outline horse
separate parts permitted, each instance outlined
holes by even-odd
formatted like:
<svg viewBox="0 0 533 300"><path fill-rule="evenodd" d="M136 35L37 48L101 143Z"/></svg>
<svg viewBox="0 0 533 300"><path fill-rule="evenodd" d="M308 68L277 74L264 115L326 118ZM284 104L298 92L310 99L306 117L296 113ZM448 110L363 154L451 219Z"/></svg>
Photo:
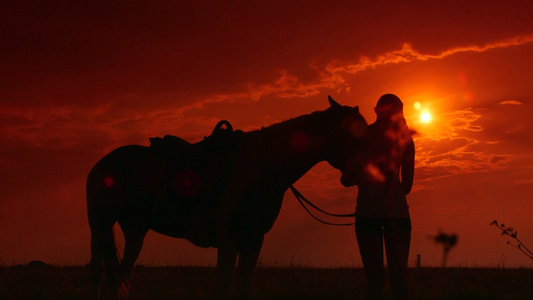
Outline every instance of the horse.
<svg viewBox="0 0 533 300"><path fill-rule="evenodd" d="M178 137L151 138L152 146L128 145L117 148L101 159L89 172L86 187L88 221L91 231L90 287L94 298L104 297L127 299L132 270L141 250L146 233L150 230L172 237L186 239L198 247L217 247L216 282L216 299L228 299L230 295L231 278L238 261L237 289L239 298L248 299L251 295L253 275L263 243L264 236L272 227L280 211L284 194L294 183L319 162L325 161L343 173L354 166L348 161L360 147L367 124L357 107L343 106L328 96L329 108L304 115L250 132L234 131L226 121L216 127L212 135L194 145ZM116 222L121 227L125 241L124 252L120 261L116 248L113 227Z"/></svg>

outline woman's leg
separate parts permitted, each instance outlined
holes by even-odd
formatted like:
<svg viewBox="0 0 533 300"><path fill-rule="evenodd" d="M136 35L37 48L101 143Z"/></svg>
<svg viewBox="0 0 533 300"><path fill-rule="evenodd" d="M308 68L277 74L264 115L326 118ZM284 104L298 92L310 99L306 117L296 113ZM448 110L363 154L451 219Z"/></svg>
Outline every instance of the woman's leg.
<svg viewBox="0 0 533 300"><path fill-rule="evenodd" d="M403 218L399 219L390 219L387 223L384 228L385 246L386 250L387 262L393 295L394 299L408 299L407 269L411 235L411 224L409 218Z"/></svg>
<svg viewBox="0 0 533 300"><path fill-rule="evenodd" d="M368 299L383 299L384 280L383 247L383 230L379 221L375 219L364 219L358 218L356 221L356 236L367 280L367 291Z"/></svg>

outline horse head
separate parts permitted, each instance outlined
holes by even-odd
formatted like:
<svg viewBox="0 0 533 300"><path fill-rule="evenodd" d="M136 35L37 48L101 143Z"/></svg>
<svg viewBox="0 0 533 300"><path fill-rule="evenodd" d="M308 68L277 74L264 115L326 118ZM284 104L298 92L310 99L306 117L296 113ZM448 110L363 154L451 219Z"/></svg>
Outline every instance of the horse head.
<svg viewBox="0 0 533 300"><path fill-rule="evenodd" d="M329 96L330 107L325 111L327 120L323 123L326 131L325 134L326 138L325 145L325 160L332 166L342 172L341 183L345 186L350 186L358 184L361 172L361 165L358 161L358 152L362 149L363 137L366 131L367 123L363 116L360 114L358 106L353 107L343 106L338 103Z"/></svg>

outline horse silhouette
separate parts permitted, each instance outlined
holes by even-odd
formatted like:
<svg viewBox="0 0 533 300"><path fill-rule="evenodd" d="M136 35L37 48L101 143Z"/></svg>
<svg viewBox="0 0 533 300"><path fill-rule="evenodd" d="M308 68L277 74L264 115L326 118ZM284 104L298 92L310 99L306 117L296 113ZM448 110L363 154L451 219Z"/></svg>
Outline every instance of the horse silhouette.
<svg viewBox="0 0 533 300"><path fill-rule="evenodd" d="M238 291L240 299L250 298L253 275L265 234L271 229L279 213L285 191L317 163L326 161L341 172L354 167L348 161L358 149L367 124L357 107L342 106L329 97L330 105L328 109L301 116L251 132L232 131L230 123L219 122L212 135L194 145L180 138L169 136L151 139L151 146L129 145L117 148L100 160L89 173L87 181L87 206L91 237L91 257L90 266L91 292L93 297L126 298L133 267L140 253L145 235L150 230L172 237L186 239L199 247L217 247L217 270L216 299L228 299L232 275L238 258ZM123 231L125 242L123 258L119 261L115 243L113 227L117 221Z"/></svg>

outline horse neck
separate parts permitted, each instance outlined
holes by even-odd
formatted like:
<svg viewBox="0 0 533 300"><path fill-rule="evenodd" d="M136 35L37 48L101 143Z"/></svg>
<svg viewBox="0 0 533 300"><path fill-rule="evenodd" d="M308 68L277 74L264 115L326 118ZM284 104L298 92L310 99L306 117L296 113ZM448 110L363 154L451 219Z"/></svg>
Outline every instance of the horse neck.
<svg viewBox="0 0 533 300"><path fill-rule="evenodd" d="M318 112L312 114L299 117L256 131L250 132L245 134L244 138L250 145L254 145L262 166L266 169L267 173L275 175L274 181L278 182L286 189L300 178L314 166L325 159L322 148L317 146L324 138L323 134L317 129L320 116ZM306 147L306 138L310 144Z"/></svg>

